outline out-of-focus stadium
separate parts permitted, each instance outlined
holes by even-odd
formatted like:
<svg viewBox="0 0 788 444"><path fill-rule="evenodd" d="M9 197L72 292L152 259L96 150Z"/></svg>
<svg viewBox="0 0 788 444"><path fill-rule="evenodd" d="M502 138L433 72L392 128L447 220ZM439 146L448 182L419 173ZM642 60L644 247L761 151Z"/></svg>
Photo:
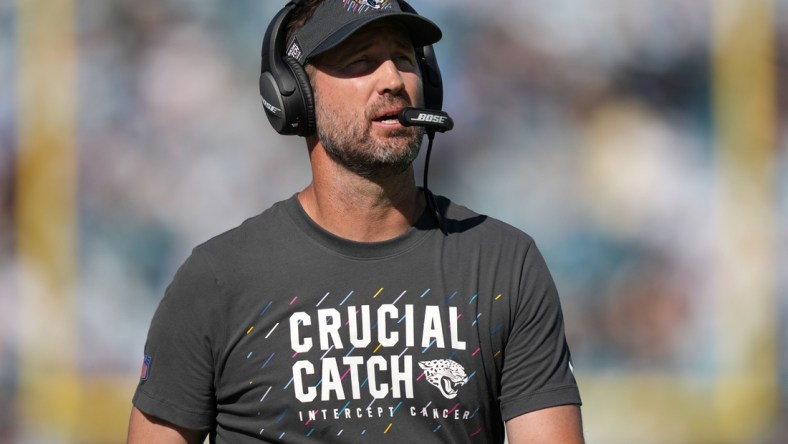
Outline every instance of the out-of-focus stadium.
<svg viewBox="0 0 788 444"><path fill-rule="evenodd" d="M532 1L413 0L411 5L443 27L444 39L435 46L445 81L445 108L457 122L454 131L437 136L430 169L430 187L437 193L519 227L535 237L558 283L581 394L587 442L600 444L751 443L788 443L788 0L576 0ZM304 188L310 177L304 140L276 135L267 122L257 92L262 34L283 0L11 0L0 2L0 443L123 443L148 324L167 283L192 247Z"/></svg>

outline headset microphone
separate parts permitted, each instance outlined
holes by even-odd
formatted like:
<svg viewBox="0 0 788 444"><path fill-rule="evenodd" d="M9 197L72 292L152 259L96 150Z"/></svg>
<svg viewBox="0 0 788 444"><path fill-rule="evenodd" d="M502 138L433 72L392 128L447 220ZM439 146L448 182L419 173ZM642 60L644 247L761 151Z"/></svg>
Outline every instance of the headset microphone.
<svg viewBox="0 0 788 444"><path fill-rule="evenodd" d="M428 179L429 165L433 142L436 130L441 133L453 129L454 123L452 119L446 112L429 109L419 108L404 108L398 115L399 122L404 126L418 126L426 128L426 132L428 137L428 146L425 158L423 177L423 189L428 207L439 228L446 234L446 228L444 224L433 195L428 188Z"/></svg>
<svg viewBox="0 0 788 444"><path fill-rule="evenodd" d="M418 108L404 108L398 115L399 122L404 126L421 126L433 131L444 132L453 129L454 123L451 117L446 112L428 109Z"/></svg>

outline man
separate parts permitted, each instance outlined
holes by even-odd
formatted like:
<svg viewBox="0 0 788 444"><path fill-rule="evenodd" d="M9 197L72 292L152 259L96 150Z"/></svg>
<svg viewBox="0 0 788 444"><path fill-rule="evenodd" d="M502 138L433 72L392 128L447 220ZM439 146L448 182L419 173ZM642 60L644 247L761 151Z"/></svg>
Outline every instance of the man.
<svg viewBox="0 0 788 444"><path fill-rule="evenodd" d="M412 165L424 134L423 128L403 126L397 117L404 108L424 106L422 49L442 37L437 26L393 1L311 0L290 7L285 17L290 25L287 66L309 84L298 86L315 116L293 118L278 131L305 131L313 180L302 192L198 247L177 273L153 319L146 346L142 378L135 395L128 442L201 442L208 433L214 442L416 442L503 442L505 429L510 443L582 443L579 394L572 372L558 297L545 264L531 237L503 223L438 198L432 212L428 210L432 196L416 187ZM274 122L290 106L263 93L264 104Z"/></svg>

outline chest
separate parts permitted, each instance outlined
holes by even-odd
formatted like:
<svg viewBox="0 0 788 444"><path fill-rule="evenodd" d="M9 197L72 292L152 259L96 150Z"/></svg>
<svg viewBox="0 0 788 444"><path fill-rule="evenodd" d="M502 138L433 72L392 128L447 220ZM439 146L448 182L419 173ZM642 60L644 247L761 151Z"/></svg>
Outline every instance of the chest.
<svg viewBox="0 0 788 444"><path fill-rule="evenodd" d="M504 346L508 332L512 288L501 279L485 279L467 274L415 273L375 275L359 273L337 273L323 280L279 279L254 280L240 293L228 319L232 319L225 348L219 359L216 378L219 419L243 417L247 428L308 437L318 434L353 434L361 437L369 433L402 437L428 433L468 435L501 422L497 406Z"/></svg>

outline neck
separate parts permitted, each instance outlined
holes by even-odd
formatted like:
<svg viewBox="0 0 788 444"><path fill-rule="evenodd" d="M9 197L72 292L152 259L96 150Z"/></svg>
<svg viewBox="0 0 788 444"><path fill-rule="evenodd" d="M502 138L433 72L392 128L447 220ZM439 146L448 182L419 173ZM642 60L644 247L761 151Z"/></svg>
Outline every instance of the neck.
<svg viewBox="0 0 788 444"><path fill-rule="evenodd" d="M372 242L389 240L405 233L419 217L425 207L422 196L416 187L412 166L400 174L382 178L365 178L349 171L335 161L317 144L310 144L310 161L312 165L312 183L299 194L299 200L306 213L320 226L333 234L346 239L362 242Z"/></svg>

